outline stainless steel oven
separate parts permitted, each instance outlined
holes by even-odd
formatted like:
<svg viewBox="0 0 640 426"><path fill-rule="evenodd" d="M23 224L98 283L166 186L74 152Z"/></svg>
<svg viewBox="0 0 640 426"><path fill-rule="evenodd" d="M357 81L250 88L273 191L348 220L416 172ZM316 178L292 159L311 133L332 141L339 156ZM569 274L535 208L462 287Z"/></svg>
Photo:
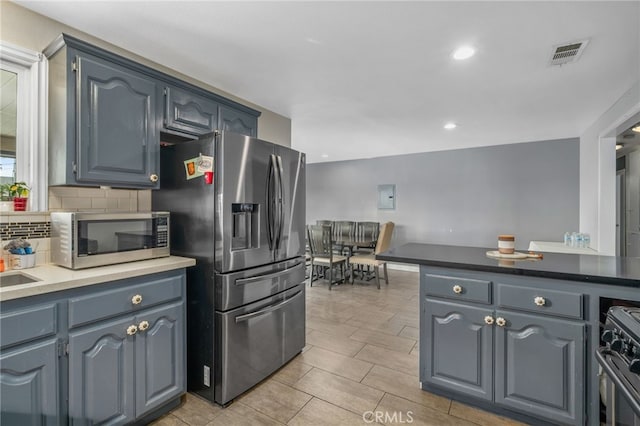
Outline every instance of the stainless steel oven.
<svg viewBox="0 0 640 426"><path fill-rule="evenodd" d="M169 212L129 213L94 213L72 212L51 212L51 262L72 269L79 269L140 260L169 256L170 252L169 232L170 222Z"/></svg>
<svg viewBox="0 0 640 426"><path fill-rule="evenodd" d="M604 330L601 337L603 344L596 352L595 356L602 369L604 381L601 391L601 397L606 409L606 425L635 426L640 426L640 308L613 306L608 310Z"/></svg>

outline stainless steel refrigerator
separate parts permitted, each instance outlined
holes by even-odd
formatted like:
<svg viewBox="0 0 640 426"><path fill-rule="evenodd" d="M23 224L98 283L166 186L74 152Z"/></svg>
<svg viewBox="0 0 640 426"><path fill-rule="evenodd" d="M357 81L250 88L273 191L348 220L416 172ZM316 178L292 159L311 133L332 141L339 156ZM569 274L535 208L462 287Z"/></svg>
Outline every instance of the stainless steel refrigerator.
<svg viewBox="0 0 640 426"><path fill-rule="evenodd" d="M153 209L171 212L171 254L196 258L197 264L187 272L187 360L188 389L223 406L265 378L300 352L305 344L305 289L304 285L305 211L305 155L289 148L246 136L228 132L216 132L192 141L161 147L161 189L152 194Z"/></svg>

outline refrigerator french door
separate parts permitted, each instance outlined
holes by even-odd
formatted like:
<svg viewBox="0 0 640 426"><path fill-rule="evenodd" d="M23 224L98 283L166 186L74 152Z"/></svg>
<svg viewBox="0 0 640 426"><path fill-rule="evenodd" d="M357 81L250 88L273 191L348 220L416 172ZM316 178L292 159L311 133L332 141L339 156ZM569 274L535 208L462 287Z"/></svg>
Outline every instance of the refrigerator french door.
<svg viewBox="0 0 640 426"><path fill-rule="evenodd" d="M302 350L305 344L304 260L305 184L305 157L302 153L264 141L228 132L217 132L192 141L161 148L161 189L152 193L153 208L171 211L172 227L171 240L172 254L197 258L196 266L187 270L187 293L188 389L210 400L225 405L280 367ZM213 157L213 182L207 183L203 176L189 177L187 163Z"/></svg>

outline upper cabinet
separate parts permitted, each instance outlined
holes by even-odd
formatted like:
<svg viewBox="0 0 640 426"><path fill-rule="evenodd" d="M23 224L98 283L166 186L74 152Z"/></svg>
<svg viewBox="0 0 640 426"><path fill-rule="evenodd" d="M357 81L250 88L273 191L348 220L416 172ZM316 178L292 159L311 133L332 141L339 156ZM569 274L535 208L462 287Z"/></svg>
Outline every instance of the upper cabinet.
<svg viewBox="0 0 640 426"><path fill-rule="evenodd" d="M148 67L66 35L62 34L44 52L49 60L49 185L109 186L127 188L150 189L158 188L161 175L159 168L159 151L161 135L179 136L176 140L194 139L217 129L229 130L257 137L257 122L260 112Z"/></svg>

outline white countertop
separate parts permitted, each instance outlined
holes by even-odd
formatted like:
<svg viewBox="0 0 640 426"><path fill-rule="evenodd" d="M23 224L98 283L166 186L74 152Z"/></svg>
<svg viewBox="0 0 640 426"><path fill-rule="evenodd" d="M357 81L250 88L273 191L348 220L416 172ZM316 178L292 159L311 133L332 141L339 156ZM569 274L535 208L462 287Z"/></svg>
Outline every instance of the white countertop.
<svg viewBox="0 0 640 426"><path fill-rule="evenodd" d="M39 280L32 283L8 286L0 289L0 301L4 301L58 291L140 276L188 267L196 264L196 259L174 256L118 264L77 270L72 270L50 264L39 266L33 268L8 271L0 274L0 281L6 275L18 272Z"/></svg>
<svg viewBox="0 0 640 426"><path fill-rule="evenodd" d="M571 247L566 245L562 242L531 241L528 250L532 251L560 253L581 254L598 255L598 252L596 250L589 248L581 248Z"/></svg>

